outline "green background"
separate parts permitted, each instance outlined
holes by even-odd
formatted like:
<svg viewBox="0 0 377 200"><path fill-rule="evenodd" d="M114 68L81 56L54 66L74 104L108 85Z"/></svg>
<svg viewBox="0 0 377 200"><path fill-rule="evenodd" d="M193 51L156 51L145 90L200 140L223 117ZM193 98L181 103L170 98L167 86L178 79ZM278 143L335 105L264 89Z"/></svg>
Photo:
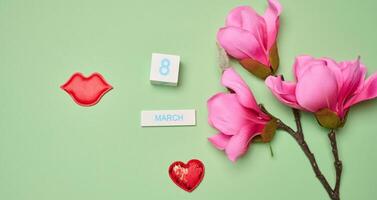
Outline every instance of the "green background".
<svg viewBox="0 0 377 200"><path fill-rule="evenodd" d="M250 199L303 199L310 200L327 199L327 195L321 185L316 179L307 160L293 139L285 132L278 132L272 144L276 156L271 158L268 145L253 144L246 155L235 164L231 163L222 152L213 148L206 138L217 132L207 124L206 100L217 92L226 91L219 85L220 71L217 66L216 33L218 28L222 26L229 10L238 5L251 5L259 12L265 12L266 0L237 1L223 0L212 1L194 0L183 1L171 0L152 1L148 0L125 1L121 0L0 0L0 200L68 200L181 199L235 199L239 200ZM292 79L291 68L295 55L308 54L318 57L328 56L338 60L350 60L360 56L369 69L369 75L377 70L376 49L376 1L372 0L281 0L283 7L279 40L281 62L279 73L283 73L287 79ZM377 101L370 101L352 108L347 123L338 136L338 143L344 166L341 195L345 199L376 199L377 138L376 131ZM87 75L99 71L114 88L95 106L87 108L76 105L68 95L59 88L76 70ZM140 128L140 111L146 109L180 109L197 108L197 127ZM176 54L182 56L179 87L155 86L149 83L149 66L152 52ZM187 193L175 186L168 176L167 169L171 162L178 160L186 161L193 158L201 159L206 167L206 175L200 186L193 193ZM307 140L317 158L321 168L332 184L334 179L332 157L326 131L318 126L312 115L305 113L302 119ZM236 68L251 86L259 102L263 102L271 111L293 126L291 111L279 103L266 89L263 82L251 76L236 63Z"/></svg>

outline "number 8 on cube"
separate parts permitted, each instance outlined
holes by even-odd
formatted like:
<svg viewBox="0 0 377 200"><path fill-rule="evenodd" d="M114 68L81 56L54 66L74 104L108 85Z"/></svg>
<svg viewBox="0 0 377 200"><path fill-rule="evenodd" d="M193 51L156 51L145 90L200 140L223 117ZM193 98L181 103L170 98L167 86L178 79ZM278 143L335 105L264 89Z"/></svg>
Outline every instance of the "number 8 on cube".
<svg viewBox="0 0 377 200"><path fill-rule="evenodd" d="M152 84L161 84L168 85L177 86L178 82L179 70L180 56L174 55L161 54L157 53L153 53L151 63L150 80Z"/></svg>

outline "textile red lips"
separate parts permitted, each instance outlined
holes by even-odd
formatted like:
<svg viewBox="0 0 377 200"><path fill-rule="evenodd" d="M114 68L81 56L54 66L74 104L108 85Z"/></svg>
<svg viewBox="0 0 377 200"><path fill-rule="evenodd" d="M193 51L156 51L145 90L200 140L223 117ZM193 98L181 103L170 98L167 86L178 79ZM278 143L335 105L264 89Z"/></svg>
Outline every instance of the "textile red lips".
<svg viewBox="0 0 377 200"><path fill-rule="evenodd" d="M199 160L195 159L191 160L186 164L180 161L177 161L171 164L169 168L169 175L173 182L178 186L184 190L188 192L191 192L199 185L203 178L205 169L203 163Z"/></svg>
<svg viewBox="0 0 377 200"><path fill-rule="evenodd" d="M104 94L111 90L112 86L108 84L102 75L98 73L94 73L88 77L86 77L80 73L74 73L71 77L65 84L60 87L67 92L72 98L76 103L82 106L92 106L98 103Z"/></svg>

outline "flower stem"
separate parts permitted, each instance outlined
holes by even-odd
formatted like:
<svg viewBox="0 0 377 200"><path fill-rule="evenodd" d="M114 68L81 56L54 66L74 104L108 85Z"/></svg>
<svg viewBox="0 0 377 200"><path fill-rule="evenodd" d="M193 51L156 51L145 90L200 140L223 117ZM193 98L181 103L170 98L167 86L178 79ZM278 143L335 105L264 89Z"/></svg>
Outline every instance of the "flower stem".
<svg viewBox="0 0 377 200"><path fill-rule="evenodd" d="M271 142L267 143L269 144L270 153L271 157L274 157L273 148L272 150Z"/></svg>

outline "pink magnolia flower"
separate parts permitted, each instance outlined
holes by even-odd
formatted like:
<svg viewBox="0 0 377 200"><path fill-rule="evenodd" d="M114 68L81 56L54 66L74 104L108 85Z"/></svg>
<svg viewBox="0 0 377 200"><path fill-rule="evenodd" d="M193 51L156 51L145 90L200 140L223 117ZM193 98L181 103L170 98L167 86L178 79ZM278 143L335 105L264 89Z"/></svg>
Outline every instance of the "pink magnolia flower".
<svg viewBox="0 0 377 200"><path fill-rule="evenodd" d="M352 61L337 62L329 58L323 58L317 59L310 56L300 56L296 58L294 66L294 72L297 83L283 81L281 77L277 77L271 76L266 79L265 83L276 97L282 102L289 106L311 112L315 113L320 124L328 128L337 128L340 124L336 124L331 127L325 125L318 116L318 113L324 110L329 111L339 118L340 122L344 123L345 117L350 107L360 102L377 97L377 72L366 80L365 79L367 69L360 63L359 59Z"/></svg>
<svg viewBox="0 0 377 200"><path fill-rule="evenodd" d="M279 26L279 18L282 8L280 4L277 0L268 0L268 7L263 16L260 15L249 6L241 6L232 10L227 17L225 26L218 31L217 36L218 41L228 54L240 61L243 66L257 76L261 71L273 73L277 69L278 61L276 42ZM265 79L267 75L264 77L258 76Z"/></svg>
<svg viewBox="0 0 377 200"><path fill-rule="evenodd" d="M261 111L252 93L249 88L239 75L232 68L228 68L223 72L222 79L222 84L230 90L230 93L219 93L211 97L207 102L208 110L208 115L209 124L218 130L219 133L209 138L209 141L217 148L225 151L228 157L231 161L235 162L237 158L247 151L251 139L258 135L261 135L264 128L271 118Z"/></svg>

